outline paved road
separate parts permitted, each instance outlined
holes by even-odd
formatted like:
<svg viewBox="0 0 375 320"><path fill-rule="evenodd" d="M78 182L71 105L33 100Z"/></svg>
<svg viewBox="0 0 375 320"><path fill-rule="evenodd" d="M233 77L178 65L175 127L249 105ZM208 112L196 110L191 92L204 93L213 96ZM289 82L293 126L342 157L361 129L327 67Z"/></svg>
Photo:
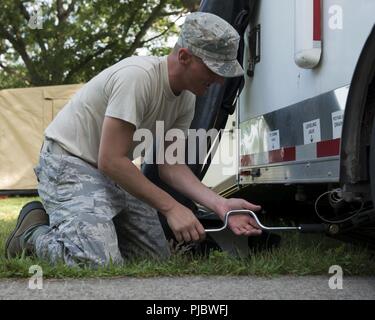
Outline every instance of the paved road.
<svg viewBox="0 0 375 320"><path fill-rule="evenodd" d="M368 278L364 277L344 277L342 290L331 290L328 285L329 275L325 276L291 277L280 277L271 279L252 277L193 277L167 278L169 277L144 279L136 278L101 279L71 280L44 280L42 290L32 290L28 288L28 280L0 280L0 299L127 299L141 300L145 299L156 300L162 299L173 300L193 299L200 300L213 299L245 300L252 299L367 299L375 300L375 277Z"/></svg>

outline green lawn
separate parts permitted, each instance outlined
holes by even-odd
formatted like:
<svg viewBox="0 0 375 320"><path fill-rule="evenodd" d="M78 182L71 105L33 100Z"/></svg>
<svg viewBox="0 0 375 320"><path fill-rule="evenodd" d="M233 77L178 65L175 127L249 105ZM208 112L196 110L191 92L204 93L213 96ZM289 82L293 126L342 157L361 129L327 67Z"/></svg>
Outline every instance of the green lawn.
<svg viewBox="0 0 375 320"><path fill-rule="evenodd" d="M97 270L77 268L70 268L63 265L51 266L46 262L26 257L18 259L6 260L4 254L4 246L6 238L13 228L19 211L23 204L36 198L16 198L0 199L0 278L19 277L29 277L29 267L36 264L42 266L44 277L49 278L113 277L120 276L152 277L157 276L206 275L247 275L266 276L289 275L328 275L329 266L340 265L343 269L345 275L375 275L375 261L373 253L361 248L342 243L319 235L303 235L295 233L283 233L282 246L272 252L261 252L255 253L248 258L233 258L222 252L212 252L208 258L202 257L193 257L177 252L168 262L140 261L134 261L121 266L111 266Z"/></svg>

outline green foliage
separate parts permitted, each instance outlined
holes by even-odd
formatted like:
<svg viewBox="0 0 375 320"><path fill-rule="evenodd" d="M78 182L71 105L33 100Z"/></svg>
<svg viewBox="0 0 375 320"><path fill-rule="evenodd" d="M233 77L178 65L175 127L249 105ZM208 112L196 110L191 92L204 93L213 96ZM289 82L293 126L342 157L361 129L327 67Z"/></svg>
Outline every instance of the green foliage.
<svg viewBox="0 0 375 320"><path fill-rule="evenodd" d="M138 48L148 48L152 53L161 54L167 53L169 48L165 48L165 40L178 31L175 25L175 20L189 11L197 9L197 0L91 0L41 0L37 1L9 0L2 0L0 6L0 87L23 86L53 85L86 82L102 70L124 58L135 54ZM39 29L37 24L29 25L30 21L38 15L34 13L37 7L42 18L42 24Z"/></svg>
<svg viewBox="0 0 375 320"><path fill-rule="evenodd" d="M11 71L7 72L4 69L3 71L0 67L0 89L11 88L20 88L29 86L30 84L29 79L28 81L27 71L25 67L21 65L17 65L13 67L12 66Z"/></svg>

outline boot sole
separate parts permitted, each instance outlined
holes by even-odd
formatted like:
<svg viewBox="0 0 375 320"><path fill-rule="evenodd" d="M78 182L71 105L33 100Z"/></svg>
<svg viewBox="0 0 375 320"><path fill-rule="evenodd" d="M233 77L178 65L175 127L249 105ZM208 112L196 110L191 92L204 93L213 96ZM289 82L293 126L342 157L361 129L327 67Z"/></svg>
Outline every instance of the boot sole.
<svg viewBox="0 0 375 320"><path fill-rule="evenodd" d="M29 212L36 209L40 209L45 210L41 202L39 201L33 201L31 202L26 204L21 210L19 216L17 220L17 223L15 228L8 238L6 242L5 249L5 257L8 257L8 249L9 245L12 240L18 229Z"/></svg>

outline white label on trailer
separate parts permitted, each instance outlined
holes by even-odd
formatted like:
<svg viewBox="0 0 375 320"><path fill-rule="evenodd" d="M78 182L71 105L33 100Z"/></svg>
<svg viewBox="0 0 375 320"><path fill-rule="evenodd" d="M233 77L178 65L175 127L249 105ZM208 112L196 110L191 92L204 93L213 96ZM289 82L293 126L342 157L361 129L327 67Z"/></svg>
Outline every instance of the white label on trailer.
<svg viewBox="0 0 375 320"><path fill-rule="evenodd" d="M277 150L280 149L280 139L279 130L275 130L268 133L268 149L269 151L273 150Z"/></svg>
<svg viewBox="0 0 375 320"><path fill-rule="evenodd" d="M320 119L316 119L311 121L303 123L304 133L304 144L316 143L317 142L321 141Z"/></svg>
<svg viewBox="0 0 375 320"><path fill-rule="evenodd" d="M333 112L332 115L332 123L333 135L333 139L336 139L341 138L341 135L343 123L344 111L342 110L338 110L340 111Z"/></svg>

